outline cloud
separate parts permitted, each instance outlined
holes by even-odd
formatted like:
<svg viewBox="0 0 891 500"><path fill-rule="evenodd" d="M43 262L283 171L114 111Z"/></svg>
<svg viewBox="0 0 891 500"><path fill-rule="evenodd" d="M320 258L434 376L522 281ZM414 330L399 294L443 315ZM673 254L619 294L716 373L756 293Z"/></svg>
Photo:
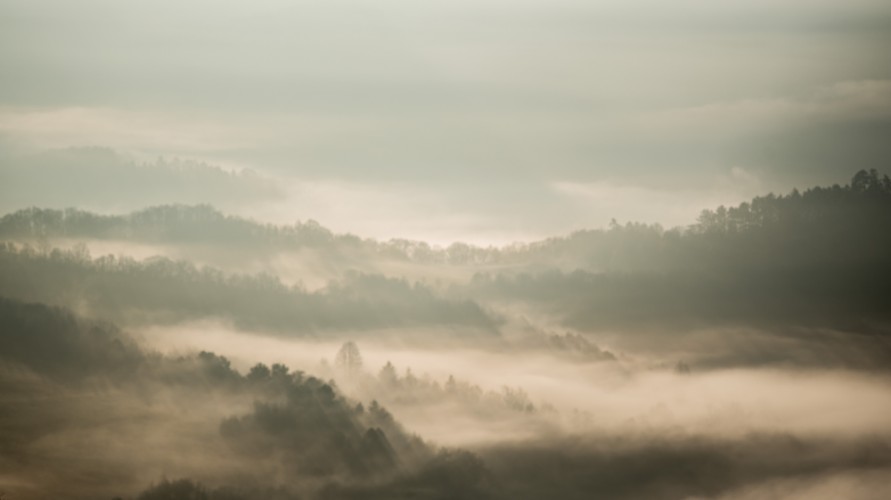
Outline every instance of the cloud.
<svg viewBox="0 0 891 500"><path fill-rule="evenodd" d="M590 227L606 227L611 219L626 222L658 223L668 228L679 226L683 227L694 223L702 209L725 205L735 205L747 200L763 191L763 183L757 175L742 167L735 166L725 173L702 182L710 183L707 188L701 184L694 189L671 187L660 188L648 185L639 185L611 181L589 182L557 181L550 184L551 189L571 200L587 214Z"/></svg>
<svg viewBox="0 0 891 500"><path fill-rule="evenodd" d="M4 196L0 208L12 210L38 205L57 208L77 206L103 211L140 208L146 205L176 202L184 200L233 206L263 203L280 199L283 193L273 181L250 170L231 171L204 163L191 161L158 159L152 162L138 162L112 150L93 147L50 150L35 154L0 155L0 177L3 181L0 192Z"/></svg>
<svg viewBox="0 0 891 500"><path fill-rule="evenodd" d="M800 94L768 99L750 99L712 103L688 107L649 111L638 116L635 121L643 131L674 135L701 134L705 137L726 136L787 129L789 127L802 127L813 122L853 122L891 120L891 80L841 81L832 85L816 87Z"/></svg>

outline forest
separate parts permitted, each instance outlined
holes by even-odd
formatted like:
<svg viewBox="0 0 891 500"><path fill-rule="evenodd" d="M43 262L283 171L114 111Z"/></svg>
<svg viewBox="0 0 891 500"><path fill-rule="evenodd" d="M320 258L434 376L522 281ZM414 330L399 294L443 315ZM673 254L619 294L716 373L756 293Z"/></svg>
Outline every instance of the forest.
<svg viewBox="0 0 891 500"><path fill-rule="evenodd" d="M0 500L888 500L891 490L891 4L888 0L636 0L286 0L218 1L0 0Z"/></svg>
<svg viewBox="0 0 891 500"><path fill-rule="evenodd" d="M24 209L2 216L0 227L0 483L7 498L209 499L386 498L592 498L751 498L767 495L873 491L891 469L891 444L886 435L888 372L891 354L891 181L875 171L860 171L847 184L758 197L737 206L703 211L696 224L676 228L630 223L507 247L437 246L406 240L378 241L330 231L311 221L282 227L224 214L207 205L162 205L123 215L103 215L77 209ZM310 274L322 264L324 279L313 286L290 277Z"/></svg>

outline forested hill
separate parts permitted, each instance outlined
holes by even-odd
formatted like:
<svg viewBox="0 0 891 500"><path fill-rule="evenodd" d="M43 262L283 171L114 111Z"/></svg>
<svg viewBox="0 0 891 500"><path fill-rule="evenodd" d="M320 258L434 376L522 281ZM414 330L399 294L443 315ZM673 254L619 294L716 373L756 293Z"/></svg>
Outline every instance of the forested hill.
<svg viewBox="0 0 891 500"><path fill-rule="evenodd" d="M465 327L491 335L498 321L487 306L518 301L543 308L561 324L581 331L634 326L749 325L783 325L885 331L891 317L891 181L873 172L858 172L849 185L814 188L781 196L767 195L735 207L704 211L697 224L668 231L654 225L626 224L504 249L453 246L439 251L419 242L412 249L426 248L426 258L400 242L383 243L333 233L313 223L277 227L224 215L208 207L160 206L125 216L103 216L75 210L59 211L31 209L4 216L0 223L0 271L5 276L0 292L20 299L68 306L85 305L99 315L125 324L141 315L167 321L222 315L245 327L281 332L428 326ZM298 278L334 261L340 251L357 250L333 275L327 286L315 292L284 285L277 275L201 267L187 261L158 258L141 261L107 256L94 259L75 250L51 251L55 238L118 238L126 242L163 241L167 245L204 244L232 248L237 262L274 249L316 248L314 260L297 271ZM434 285L438 275L430 260L444 265L463 263L471 270L445 286ZM414 263L409 273L380 264L391 258ZM51 245L37 251L27 245L42 237Z"/></svg>
<svg viewBox="0 0 891 500"><path fill-rule="evenodd" d="M229 495L224 498L312 498L312 489L381 488L399 492L407 481L432 482L457 497L479 490L482 464L468 453L442 453L409 433L377 401L365 406L344 396L335 385L281 364L257 364L245 375L232 368L226 358L209 352L175 357L146 352L117 327L77 317L68 310L0 298L0 388L8 405L0 415L0 464L23 484L38 484L49 498L109 498L156 480L158 469L184 474L210 464L200 476L240 486L238 491L251 490L252 495ZM82 449L70 444L86 442L90 445L90 460L84 460ZM63 472L48 477L42 467L63 467ZM258 486L277 484L278 492ZM203 498L173 495L162 498ZM282 486L294 489L288 495Z"/></svg>
<svg viewBox="0 0 891 500"><path fill-rule="evenodd" d="M353 235L336 235L313 220L288 226L279 226L258 223L248 219L225 215L210 205L164 205L149 208L126 215L103 215L73 208L63 210L32 208L25 209L4 216L0 221L0 234L4 237L118 239L143 242L224 244L240 246L245 245L290 248L323 246L335 244L358 247L363 242Z"/></svg>
<svg viewBox="0 0 891 500"><path fill-rule="evenodd" d="M859 171L846 186L816 187L783 195L768 194L736 206L703 211L696 223L685 228L664 229L660 226L638 223L612 224L610 228L579 231L566 237L554 238L528 245L528 253L541 262L564 263L563 268L574 267L597 271L637 271L711 267L762 266L785 267L811 263L859 263L865 265L888 265L891 261L891 179L874 171Z"/></svg>
<svg viewBox="0 0 891 500"><path fill-rule="evenodd" d="M551 268L508 275L503 273L478 273L467 291L478 300L520 301L545 307L563 319L565 325L584 330L648 325L662 329L708 325L820 327L857 331L887 331L891 316L891 181L875 172L859 172L850 185L811 189L782 196L767 195L736 207L703 212L698 223L685 230L663 231L657 227L641 225L615 226L609 230L578 233L568 238L549 242L556 262L560 256L589 254L588 266L570 272Z"/></svg>
<svg viewBox="0 0 891 500"><path fill-rule="evenodd" d="M822 263L840 264L856 262L865 266L886 266L891 256L891 179L874 171L859 171L846 186L816 187L779 196L770 194L735 207L704 210L696 224L683 228L664 229L660 226L639 223L613 224L608 228L579 231L567 236L498 248L456 243L446 248L433 247L423 242L401 240L379 241L333 232L311 220L290 225L263 224L244 218L223 214L209 205L164 205L124 215L100 215L72 208L64 210L29 208L0 217L0 240L95 239L173 245L202 245L224 246L231 251L259 253L316 249L331 255L347 253L370 259L394 259L429 263L526 266L597 271L644 271L708 266L766 266L783 267Z"/></svg>
<svg viewBox="0 0 891 500"><path fill-rule="evenodd" d="M93 314L121 324L154 322L167 323L217 316L231 320L240 327L290 335L307 335L314 332L336 330L368 331L381 328L464 327L476 333L492 333L495 323L477 304L440 297L424 285L381 276L352 273L343 279L315 292L283 284L277 277L266 274L249 275L241 274L228 275L218 269L196 266L186 261L175 261L160 257L139 261L125 257L108 256L92 259L75 251L54 250L46 254L0 242L0 296L88 310Z"/></svg>
<svg viewBox="0 0 891 500"><path fill-rule="evenodd" d="M816 187L799 194L797 190L785 196L768 195L729 209L721 207L714 211L703 211L699 223L691 228L688 237L703 246L700 254L725 255L749 263L779 266L825 262L848 264L858 263L865 266L886 265L891 261L891 182L887 175L880 178L876 171L860 171L848 186Z"/></svg>

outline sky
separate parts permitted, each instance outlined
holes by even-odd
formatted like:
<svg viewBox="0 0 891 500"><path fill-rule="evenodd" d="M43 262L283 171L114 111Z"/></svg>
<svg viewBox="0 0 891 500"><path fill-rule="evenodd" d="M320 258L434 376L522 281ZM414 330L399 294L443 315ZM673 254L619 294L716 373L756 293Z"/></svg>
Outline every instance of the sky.
<svg viewBox="0 0 891 500"><path fill-rule="evenodd" d="M56 148L101 147L140 161L166 157L206 162L232 171L253 170L279 187L283 195L223 209L271 222L313 219L335 230L377 238L404 237L444 244L458 240L482 244L500 244L604 226L612 219L677 226L693 223L700 209L741 202L755 195L847 181L860 168L884 169L891 150L891 4L883 0L625 1L540 0L360 1L356 0L223 2L203 0L155 2L0 0L0 170L25 155Z"/></svg>

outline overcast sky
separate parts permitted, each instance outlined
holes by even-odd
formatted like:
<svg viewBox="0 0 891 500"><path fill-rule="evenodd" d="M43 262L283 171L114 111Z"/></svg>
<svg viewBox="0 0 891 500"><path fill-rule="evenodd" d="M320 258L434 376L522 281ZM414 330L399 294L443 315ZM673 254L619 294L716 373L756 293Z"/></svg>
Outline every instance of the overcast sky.
<svg viewBox="0 0 891 500"><path fill-rule="evenodd" d="M247 215L278 222L312 218L334 229L379 237L414 237L444 243L454 240L491 243L525 240L606 224L611 218L677 225L692 223L701 208L740 201L760 193L848 180L859 168L887 169L891 148L891 3L886 0L610 1L578 0L482 0L156 1L151 2L0 0L0 142L6 167L15 154L54 148L102 146L133 158L178 157L205 161L230 169L250 168L273 179L289 195L240 209Z"/></svg>

